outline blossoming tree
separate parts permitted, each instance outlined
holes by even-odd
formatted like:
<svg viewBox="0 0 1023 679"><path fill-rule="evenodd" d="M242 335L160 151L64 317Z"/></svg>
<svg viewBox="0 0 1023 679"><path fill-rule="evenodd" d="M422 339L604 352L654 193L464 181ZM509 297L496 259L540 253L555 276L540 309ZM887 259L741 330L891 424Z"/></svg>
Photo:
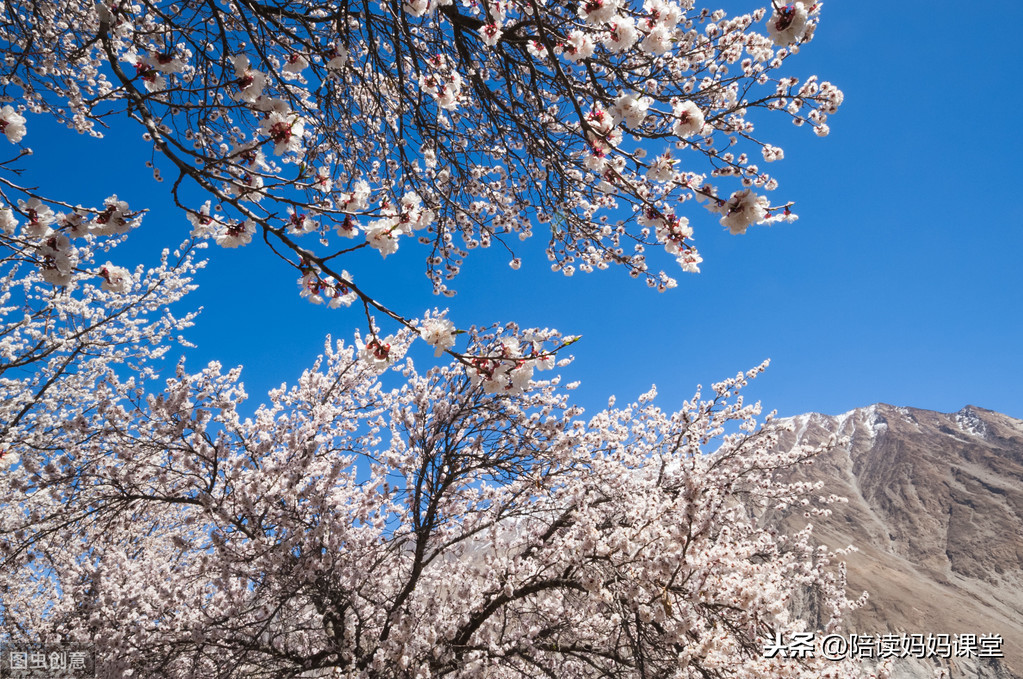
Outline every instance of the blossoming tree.
<svg viewBox="0 0 1023 679"><path fill-rule="evenodd" d="M100 260L141 218L114 195L95 208L72 206L14 181L14 159L0 164L0 499L0 623L11 641L92 643L103 676L186 677L522 677L795 677L858 676L848 664L763 658L763 638L804 630L787 605L799 591L814 590L837 626L846 601L841 568L804 533L781 536L762 522L764 508L826 505L808 486L784 482L775 472L812 457L814 450L779 452L738 390L762 368L726 381L669 414L652 405L653 393L584 420L557 376L539 380L571 338L512 325L459 332L445 314L405 315L358 285L342 263L355 250L372 248L386 258L406 242L422 244L434 290L445 295L468 249L500 245L518 266L515 244L543 226L553 267L567 274L619 264L663 291L676 282L647 266L645 248L656 244L690 272L701 262L682 203L698 200L731 232L793 216L787 204L766 199L776 182L750 158L780 159L783 151L755 137L751 114L770 109L823 134L842 94L829 83L778 75L784 61L814 36L818 5L774 6L736 17L669 0L566 3L401 1L371 3L14 0L0 13L0 131L12 144L25 144L29 113L48 114L77 130L98 135L104 125L138 124L154 150L154 178L171 177L171 192L192 225L192 239L148 272ZM158 389L156 361L192 319L167 310L189 290L197 241L240 247L258 237L299 271L300 294L317 304L363 306L367 329L351 343L328 343L319 362L246 418L238 370L177 371ZM454 360L422 372L404 354L417 336Z"/></svg>
<svg viewBox="0 0 1023 679"><path fill-rule="evenodd" d="M167 352L180 330L190 326L194 313L176 318L167 307L193 289L190 277L200 265L194 262L195 243L187 243L173 254L165 251L160 265L147 271L138 266L134 272L108 262L96 265L96 252L116 247L118 240L97 243L95 229L91 237L84 222L60 231L50 231L36 238L0 235L0 453L0 468L9 468L19 460L17 449L25 446L36 451L53 451L50 438L78 412L89 407L93 387L121 367L144 378L151 375L149 362ZM51 215L50 208L34 201L22 202L22 209L69 223L76 213ZM9 211L0 211L0 219L9 219ZM92 210L100 216L107 211ZM94 224L101 232L105 225Z"/></svg>
<svg viewBox="0 0 1023 679"><path fill-rule="evenodd" d="M830 556L809 544L809 531L786 537L757 524L759 509L802 503L808 487L780 482L773 473L812 455L810 451L773 452L774 437L757 427L758 406L743 405L737 391L755 371L715 385L712 399L695 398L670 415L651 404L653 393L622 409L609 408L584 422L554 378L518 395L485 393L457 363L421 374L406 360L400 390L382 389L378 369L349 345L328 343L323 358L290 389L280 389L249 419L236 409L244 397L237 370L224 373L216 363L193 375L181 368L156 394L110 372L73 416L20 443L21 467L1 480L9 504L0 523L6 632L17 639L93 642L103 676L189 677L666 676L691 677L858 676L853 667L826 660L766 660L760 651L765 636L803 631L803 623L789 617L788 599L804 588L817 589L837 616L846 605L841 572L827 569ZM741 433L725 437L710 455L705 447L729 421L741 424ZM395 340L399 354L411 339L408 330ZM498 337L493 332L470 340L488 345Z"/></svg>
<svg viewBox="0 0 1023 679"><path fill-rule="evenodd" d="M300 293L315 303L362 306L410 328L418 312L395 311L342 267L351 251L373 247L385 258L407 242L420 243L434 291L445 295L468 250L498 245L519 265L516 243L542 228L552 266L568 275L618 264L662 291L676 284L668 273L649 268L646 249L660 247L685 270L696 271L701 260L683 203L700 200L734 234L753 225L794 218L788 202L773 202L766 196L778 184L759 164L781 159L783 150L755 136L755 113L772 111L822 135L843 94L829 82L781 75L784 62L815 35L819 4L776 5L737 16L694 7L693 0L587 0L583 2L408 0L374 3L232 0L168 5L150 0L17 0L6 4L0 22L5 58L0 65L0 92L21 110L50 114L80 132L100 134L102 126L134 121L154 148L156 179L166 174L197 235L234 248L260 238L300 272ZM3 109L8 138L20 138L19 112ZM450 351L455 343L444 336L439 345Z"/></svg>

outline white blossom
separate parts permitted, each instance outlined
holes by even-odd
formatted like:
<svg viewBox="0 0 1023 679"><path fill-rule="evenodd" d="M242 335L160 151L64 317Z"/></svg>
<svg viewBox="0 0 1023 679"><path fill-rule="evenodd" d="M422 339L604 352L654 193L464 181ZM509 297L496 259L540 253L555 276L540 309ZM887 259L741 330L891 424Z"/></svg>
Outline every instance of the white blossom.
<svg viewBox="0 0 1023 679"><path fill-rule="evenodd" d="M703 111L692 101L687 100L677 103L673 108L673 112L676 119L673 129L673 133L682 138L687 138L696 134L700 134L705 124L705 119Z"/></svg>
<svg viewBox="0 0 1023 679"><path fill-rule="evenodd" d="M743 189L732 194L721 210L724 215L719 222L728 228L733 235L745 233L750 225L763 223L767 218L767 209L770 203L765 197L756 195L751 189Z"/></svg>
<svg viewBox="0 0 1023 679"><path fill-rule="evenodd" d="M105 208L93 221L90 227L91 232L98 235L114 235L126 233L138 225L138 219L132 214L127 202L119 199L116 194L105 199Z"/></svg>
<svg viewBox="0 0 1023 679"><path fill-rule="evenodd" d="M18 223L16 218L11 208L0 205L0 230L9 235L13 235L17 227Z"/></svg>
<svg viewBox="0 0 1023 679"><path fill-rule="evenodd" d="M237 92L232 95L237 101L248 102L255 102L257 98L261 96L266 83L266 75L258 70L251 68L248 56L244 54L239 54L230 58L235 71Z"/></svg>
<svg viewBox="0 0 1023 679"><path fill-rule="evenodd" d="M347 64L348 58L348 52L346 48L340 45L331 45L328 49L327 56L328 60L326 64L327 69L331 71L339 71Z"/></svg>
<svg viewBox="0 0 1023 679"><path fill-rule="evenodd" d="M618 14L619 6L617 0L585 0L579 5L578 16L582 18L589 24L600 24L612 21Z"/></svg>
<svg viewBox="0 0 1023 679"><path fill-rule="evenodd" d="M54 223L55 217L51 208L34 196L26 201L18 199L19 209L28 220L22 224L22 233L29 238L41 239L46 237L51 231L50 225Z"/></svg>
<svg viewBox="0 0 1023 679"><path fill-rule="evenodd" d="M300 76L303 70L309 67L309 62L304 56L298 53L292 53L286 58L282 68L282 73L289 79Z"/></svg>
<svg viewBox="0 0 1023 679"><path fill-rule="evenodd" d="M26 133L25 118L16 112L13 107L9 105L5 105L0 111L0 130L11 143L18 143L22 140Z"/></svg>
<svg viewBox="0 0 1023 679"><path fill-rule="evenodd" d="M268 139L274 143L274 154L281 155L291 152L296 153L301 151L304 131L304 122L302 118L293 112L284 112L272 111L260 125L260 130Z"/></svg>
<svg viewBox="0 0 1023 679"><path fill-rule="evenodd" d="M657 24L650 29L640 43L640 46L643 51L658 55L664 54L670 51L673 45L673 37L674 33L672 28L661 24Z"/></svg>
<svg viewBox="0 0 1023 679"><path fill-rule="evenodd" d="M54 285L63 286L67 285L72 281L74 269L78 262L77 250L72 246L68 237L63 233L55 233L44 239L37 249L41 275L45 281Z"/></svg>
<svg viewBox="0 0 1023 679"><path fill-rule="evenodd" d="M646 173L646 177L651 181L658 182L664 182L671 181L674 175L674 166L676 162L671 156L670 152L665 152L652 161Z"/></svg>
<svg viewBox="0 0 1023 679"><path fill-rule="evenodd" d="M670 30L675 28L683 16L682 11L678 4L669 0L644 0L644 8L648 13L648 23L650 24L662 26Z"/></svg>
<svg viewBox="0 0 1023 679"><path fill-rule="evenodd" d="M191 236L200 238L207 237L215 234L217 229L217 224L214 218L211 214L211 202L207 200L198 212L187 212L187 219L192 224Z"/></svg>
<svg viewBox="0 0 1023 679"><path fill-rule="evenodd" d="M641 128L647 117L647 112L652 101L649 97L642 96L638 97L628 94L622 94L617 98L613 109L615 121L623 121L629 128L636 129Z"/></svg>
<svg viewBox="0 0 1023 679"><path fill-rule="evenodd" d="M456 330L454 325L448 318L431 318L424 321L420 333L424 341L435 349L435 356L438 357L442 355L444 351L451 349L454 345L456 340Z"/></svg>
<svg viewBox="0 0 1023 679"><path fill-rule="evenodd" d="M136 77L141 80L146 91L151 92L158 92L167 88L167 80L164 74L150 63L148 55L143 56L134 51L129 51L124 56L124 60L133 67Z"/></svg>
<svg viewBox="0 0 1023 679"><path fill-rule="evenodd" d="M235 248L249 244L256 229L255 223L250 220L243 220L245 221L225 224L220 227L215 237L216 243L221 246L227 248Z"/></svg>
<svg viewBox="0 0 1023 679"><path fill-rule="evenodd" d="M480 36L484 44L493 47L499 42L503 33L497 24L492 23L490 24L486 24L479 29Z"/></svg>
<svg viewBox="0 0 1023 679"><path fill-rule="evenodd" d="M403 0L402 7L407 13L414 17L420 17L427 13L432 8L432 4L431 0Z"/></svg>
<svg viewBox="0 0 1023 679"><path fill-rule="evenodd" d="M780 6L767 20L768 32L775 45L783 47L802 39L806 31L808 20L808 11L802 2Z"/></svg>
<svg viewBox="0 0 1023 679"><path fill-rule="evenodd" d="M0 444L0 471L6 471L18 463L20 457L18 453L9 447L3 444Z"/></svg>
<svg viewBox="0 0 1023 679"><path fill-rule="evenodd" d="M130 272L125 268L113 265L109 261L99 269L98 275L102 278L101 288L106 291L118 294L124 294L130 291L132 286L132 278Z"/></svg>
<svg viewBox="0 0 1023 679"><path fill-rule="evenodd" d="M608 30L603 43L605 47L615 53L621 53L626 51L633 47L639 38L639 32L636 26L635 20L629 16L614 16L608 23Z"/></svg>
<svg viewBox="0 0 1023 679"><path fill-rule="evenodd" d="M594 52L595 46L593 40L586 32L579 30L573 30L568 34L568 39L564 45L564 53L567 58L574 62L579 62L592 56Z"/></svg>
<svg viewBox="0 0 1023 679"><path fill-rule="evenodd" d="M380 371L391 365L397 358L394 346L392 346L395 340L391 335L384 338L380 338L373 336L364 343L357 341L357 345L359 348L359 358L375 371Z"/></svg>
<svg viewBox="0 0 1023 679"><path fill-rule="evenodd" d="M398 247L398 237L401 232L398 227L398 220L394 217L385 217L370 222L364 229L367 243L385 257L397 251Z"/></svg>

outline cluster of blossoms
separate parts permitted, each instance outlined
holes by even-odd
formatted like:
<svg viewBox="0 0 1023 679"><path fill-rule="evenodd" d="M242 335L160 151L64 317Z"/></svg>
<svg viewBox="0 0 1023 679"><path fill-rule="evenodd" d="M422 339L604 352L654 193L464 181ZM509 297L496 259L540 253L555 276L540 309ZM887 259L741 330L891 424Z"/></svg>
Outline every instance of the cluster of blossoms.
<svg viewBox="0 0 1023 679"><path fill-rule="evenodd" d="M661 290L669 288L667 274L651 270L646 249L659 241L686 271L697 271L700 257L689 235L675 252L681 233L643 223L650 210L679 215L689 199L703 200L731 234L784 217L790 203L767 199L778 182L750 160L753 150L768 162L783 159L782 149L754 137L757 112L772 112L824 135L843 97L836 87L813 76L801 81L779 73L793 54L816 35L820 3L780 5L735 16L696 6L694 0L590 0L563 6L497 0L458 4L447 0L409 0L331 19L286 0L272 19L248 5L197 5L169 14L150 0L80 6L67 0L17 0L22 12L38 18L28 34L14 25L0 27L11 56L0 67L0 97L22 98L26 110L50 113L79 131L98 134L97 121L113 125L122 112L144 125L144 136L181 176L173 191L190 184L206 192L217 213L196 208L194 194L180 194L197 235L231 248L249 244L257 231L300 270L307 255L326 264L322 275L342 280L337 256L364 247L392 254L402 237L414 234L429 247L426 267L436 293L446 294L469 250L499 242L509 249L550 224L548 258L566 275L619 265ZM0 130L14 143L24 136L24 117L11 105L0 110ZM711 177L740 184L719 190L706 182ZM417 205L401 205L411 194Z"/></svg>
<svg viewBox="0 0 1023 679"><path fill-rule="evenodd" d="M168 76L175 74L184 74L186 63L190 60L191 52L184 48L181 52L169 52L151 51L141 55L135 51L129 51L123 55L122 59L135 69L135 74L143 82L145 89L149 92L158 92L166 89L168 85Z"/></svg>
<svg viewBox="0 0 1023 679"><path fill-rule="evenodd" d="M340 306L349 306L359 297L351 285L351 275L346 271L342 271L340 280L311 268L297 281L301 289L300 295L315 304L325 304L330 308L336 308Z"/></svg>
<svg viewBox="0 0 1023 679"><path fill-rule="evenodd" d="M0 109L0 130L14 144L25 138L24 110L49 114L83 133L130 119L141 124L157 161L171 163L178 175L172 191L187 211L193 235L231 249L250 244L257 234L298 269L299 294L310 302L335 307L361 302L427 339L436 351L455 353L479 385L494 393L520 390L548 359L539 347L511 342L479 357L455 352L451 321L397 313L354 283L345 255L361 249L392 255L404 239L427 246L426 267L436 293L447 295L468 250L499 244L511 252L511 267L522 263L514 248L540 228L549 229L547 253L552 269L568 275L621 265L659 291L675 287L675 279L649 267L654 256L672 258L683 271L698 272L703 259L692 238L696 220L682 215L686 201L700 201L732 235L756 225L796 218L789 205L768 199L778 183L750 159L760 153L766 163L784 158L782 149L755 138L759 112L788 117L824 136L843 98L841 90L813 75L801 81L780 73L788 59L815 36L820 4L794 3L730 17L724 10L700 9L693 0L585 0L579 4L538 6L516 1L409 0L332 17L286 0L271 18L255 6L199 4L168 12L152 0L82 6L67 0L16 0L21 12L37 18L31 29L2 23L0 33L11 54L0 65L0 98L25 103ZM44 279L67 285L81 266L73 242L82 235L125 233L135 218L115 197L102 209L58 213L31 195L16 208L0 207L2 232L31 240ZM133 277L112 265L95 272L107 292L131 288ZM366 354L383 366L392 360L384 341Z"/></svg>
<svg viewBox="0 0 1023 679"><path fill-rule="evenodd" d="M0 233L9 238L3 242L9 246L15 245L36 263L42 280L56 286L71 286L78 275L81 256L72 239L92 240L96 237L122 235L139 225L139 214L132 212L127 203L114 195L106 199L102 209L88 209L78 205L74 210L54 212L51 206L36 196L16 200L16 207L7 205L0 199ZM132 277L126 270L108 263L94 273L84 272L85 276L100 276L103 290L123 294L131 290ZM12 143L17 143L26 135L25 118L14 112L9 105L0 112L0 126Z"/></svg>
<svg viewBox="0 0 1023 679"><path fill-rule="evenodd" d="M665 213L653 208L649 208L637 219L642 226L654 229L657 242L663 244L666 252L674 256L683 270L695 273L699 272L699 264L703 260L691 243L693 231L687 218L677 216L671 213Z"/></svg>
<svg viewBox="0 0 1023 679"><path fill-rule="evenodd" d="M274 145L274 153L279 156L288 153L299 153L302 149L302 141L304 130L304 121L299 115L292 111L271 110L260 124L260 132L268 138Z"/></svg>
<svg viewBox="0 0 1023 679"><path fill-rule="evenodd" d="M235 82L236 90L232 95L235 101L253 104L261 97L267 82L267 75L258 69L251 67L249 57L244 54L235 54L229 59L234 69L236 79Z"/></svg>
<svg viewBox="0 0 1023 679"><path fill-rule="evenodd" d="M221 246L227 248L234 248L245 245L250 243L253 235L256 231L256 225L251 219L238 222L234 222L226 224L216 237L216 243Z"/></svg>
<svg viewBox="0 0 1023 679"><path fill-rule="evenodd" d="M355 342L358 352L358 358L374 372L381 372L395 363L403 354L404 347L397 344L394 336L379 337L374 334L363 342L357 335Z"/></svg>
<svg viewBox="0 0 1023 679"><path fill-rule="evenodd" d="M460 360L472 385L481 387L484 393L518 395L534 387L534 370L547 371L558 365L566 365L571 359L565 358L558 361L555 356L563 348L574 342L575 338L564 339L556 331L535 329L520 331L513 323L506 326L485 344L477 340L469 342L476 345L471 354L458 354L453 351L459 334L464 334L444 314L435 311L414 324L411 334L404 337L417 335L433 348L436 358L449 351ZM404 355L407 339L398 340L393 334L382 338L375 328L369 338L356 337L355 345L359 359L373 371L380 372L393 365ZM471 339L478 336L474 328L467 333Z"/></svg>
<svg viewBox="0 0 1023 679"><path fill-rule="evenodd" d="M716 208L722 214L721 223L728 228L731 233L736 234L744 233L751 224L763 223L767 218L768 214L769 202L765 197L756 195L749 189L744 189L733 194L728 201Z"/></svg>
<svg viewBox="0 0 1023 679"><path fill-rule="evenodd" d="M402 4L402 9L413 17L421 17L427 14L436 8L446 6L452 4L452 0L404 0Z"/></svg>
<svg viewBox="0 0 1023 679"><path fill-rule="evenodd" d="M629 129L641 129L647 118L647 112L652 102L651 97L641 96L637 97L631 94L625 93L616 98L612 111L615 124L624 122Z"/></svg>
<svg viewBox="0 0 1023 679"><path fill-rule="evenodd" d="M127 293L131 288L132 280L130 272L125 268L116 266L107 261L99 270L99 275L103 280L101 287L107 291L122 294Z"/></svg>
<svg viewBox="0 0 1023 679"><path fill-rule="evenodd" d="M437 55L427 61L429 72L420 76L418 84L422 91L431 96L435 101L438 108L442 110L452 111L458 108L462 93L463 79L461 74L450 66L448 60L442 55Z"/></svg>
<svg viewBox="0 0 1023 679"><path fill-rule="evenodd" d="M227 248L234 248L249 244L256 229L256 223L250 219L240 221L220 218L211 213L211 204L208 200L198 211L188 213L187 217L192 226L191 235L197 238L213 238L218 245Z"/></svg>
<svg viewBox="0 0 1023 679"><path fill-rule="evenodd" d="M704 130L705 122L705 118L704 114L696 104L691 101L683 101L677 103L673 108L673 112L675 119L672 132L679 137L684 139L700 133Z"/></svg>
<svg viewBox="0 0 1023 679"><path fill-rule="evenodd" d="M400 235L411 236L417 231L427 228L435 221L436 214L432 209L424 207L420 197L414 193L406 193L396 205L392 205L386 198L378 212L382 215L368 224L364 229L367 243L385 257L398 249Z"/></svg>
<svg viewBox="0 0 1023 679"><path fill-rule="evenodd" d="M59 286L68 285L73 279L74 270L78 262L78 254L65 233L55 233L41 240L36 251L38 255L41 275L46 282ZM99 273L103 277L103 269Z"/></svg>
<svg viewBox="0 0 1023 679"><path fill-rule="evenodd" d="M89 210L79 207L68 213L54 211L35 197L18 201L17 213L25 219L20 225L14 210L0 203L0 227L5 234L17 237L22 245L31 249L43 280L56 286L68 286L75 280L80 258L79 252L72 239L90 239L100 236L121 235L139 224L138 216L132 213L125 202L113 196L106 200L104 210ZM125 294L131 287L131 277L124 268L112 266L109 262L93 274L103 279L103 289Z"/></svg>
<svg viewBox="0 0 1023 679"><path fill-rule="evenodd" d="M468 373L473 385L481 385L485 393L497 393L520 394L530 386L534 370L544 371L553 368L556 362L553 352L544 352L541 347L545 338L534 333L527 333L525 342L520 342L519 338L505 338L496 344L496 351L472 358Z"/></svg>
<svg viewBox="0 0 1023 679"><path fill-rule="evenodd" d="M122 208L116 198L108 199L106 210L78 209L68 214L54 213L34 197L21 202L15 212L27 220L44 217L48 231L40 234L40 226L30 226L31 235L20 229L9 208L0 208L5 227L0 236L0 411L0 496L5 498L0 511L0 536L9 536L10 514L4 515L15 478L38 470L52 450L57 430L73 426L74 414L87 410L102 378L129 364L128 373L144 378L147 361L164 354L177 334L192 324L194 313L179 318L166 307L192 291L191 278L202 264L194 261L195 243L186 243L173 255L165 250L158 267L131 272L108 261L99 265L97 256L110 253L124 242L122 238L104 238L106 224L97 224L97 215ZM6 583L9 552L0 551L0 570ZM63 286L55 295L53 285Z"/></svg>
<svg viewBox="0 0 1023 679"><path fill-rule="evenodd" d="M420 335L426 343L435 349L435 357L440 357L444 352L453 348L457 338L457 331L453 323L445 317L426 317L420 327Z"/></svg>
<svg viewBox="0 0 1023 679"><path fill-rule="evenodd" d="M287 232L293 235L302 235L314 232L318 230L318 224L315 218L315 213L307 214L289 207L288 212L289 214Z"/></svg>

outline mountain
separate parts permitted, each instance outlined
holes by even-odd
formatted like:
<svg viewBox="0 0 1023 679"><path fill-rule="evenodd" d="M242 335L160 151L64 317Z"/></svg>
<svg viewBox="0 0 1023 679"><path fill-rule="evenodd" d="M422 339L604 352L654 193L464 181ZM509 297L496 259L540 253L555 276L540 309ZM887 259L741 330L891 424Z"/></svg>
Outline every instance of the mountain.
<svg viewBox="0 0 1023 679"><path fill-rule="evenodd" d="M1023 679L1023 421L971 405L951 414L879 404L835 416L808 414L776 421L792 430L782 434L781 447L823 444L836 434L840 441L829 451L795 471L798 479L824 482L820 495L836 494L849 500L832 506L832 516L807 518L801 513L778 518L789 531L813 522L816 539L834 549L853 545L859 550L846 556L849 592L855 599L864 589L871 594L866 606L847 615L846 626L858 634L1001 634L1003 658L955 658L940 661L954 679ZM896 659L892 679L932 679L938 660ZM813 615L810 604L802 613Z"/></svg>

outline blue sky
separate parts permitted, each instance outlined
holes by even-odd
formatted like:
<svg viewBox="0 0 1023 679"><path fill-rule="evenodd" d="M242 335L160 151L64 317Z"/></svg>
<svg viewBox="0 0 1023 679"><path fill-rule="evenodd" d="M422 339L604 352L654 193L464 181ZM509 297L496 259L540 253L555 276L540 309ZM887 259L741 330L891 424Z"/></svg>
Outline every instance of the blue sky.
<svg viewBox="0 0 1023 679"><path fill-rule="evenodd" d="M423 272L422 253L407 247L382 263L374 251L349 270L408 316L435 306L448 307L457 326L510 320L584 336L571 350L577 360L564 371L568 379L583 381L576 398L590 410L602 406L610 393L630 400L657 383L663 408L675 408L700 382L706 385L771 357L773 365L748 393L785 416L813 410L833 414L879 401L951 412L969 403L1023 418L1023 267L1023 216L1017 202L1023 177L1018 120L1021 98L1014 51L1023 10L1016 2L986 5L982 16L950 2L865 3L834 0L826 4L817 38L789 63L793 75L817 74L844 89L846 103L830 121L831 135L823 140L792 126L773 127L765 140L785 148L786 158L770 168L782 185L774 197L795 200L799 221L732 236L706 211L689 213L704 260L701 275L678 273L679 287L662 295L614 270L568 278L552 273L536 242L519 271L510 270L503 250L476 251L466 262L455 299L434 298ZM256 243L236 251L209 248L211 262L190 302L205 309L190 337L199 347L187 353L193 370L209 359L245 367L245 383L254 402L270 387L293 381L321 350L324 334L347 339L362 322L361 311L317 308L298 298L295 274ZM130 242L130 255L148 259L185 238L190 227L141 166L149 155L140 134L98 142L66 133L31 115L25 143L66 182L60 194L75 202L98 203L111 192L152 211ZM730 0L729 10L748 7Z"/></svg>

